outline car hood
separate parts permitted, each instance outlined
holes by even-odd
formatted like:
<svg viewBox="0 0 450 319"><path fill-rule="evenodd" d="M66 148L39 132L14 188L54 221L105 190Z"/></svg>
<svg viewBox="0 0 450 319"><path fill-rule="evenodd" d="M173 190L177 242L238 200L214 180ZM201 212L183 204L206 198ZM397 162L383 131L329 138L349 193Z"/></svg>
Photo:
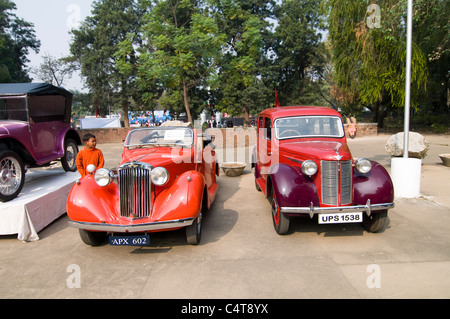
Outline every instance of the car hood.
<svg viewBox="0 0 450 319"><path fill-rule="evenodd" d="M192 154L192 149L182 148L158 147L152 148L145 148L135 149L131 150L125 149L123 154L121 164L135 161L136 162L142 162L150 164L154 167L159 166L166 166L175 163L189 162Z"/></svg>
<svg viewBox="0 0 450 319"><path fill-rule="evenodd" d="M300 141L284 142L279 146L280 153L297 158L307 159L326 160L343 160L351 160L352 156L347 144L345 143L330 141L313 141L309 140L307 141Z"/></svg>

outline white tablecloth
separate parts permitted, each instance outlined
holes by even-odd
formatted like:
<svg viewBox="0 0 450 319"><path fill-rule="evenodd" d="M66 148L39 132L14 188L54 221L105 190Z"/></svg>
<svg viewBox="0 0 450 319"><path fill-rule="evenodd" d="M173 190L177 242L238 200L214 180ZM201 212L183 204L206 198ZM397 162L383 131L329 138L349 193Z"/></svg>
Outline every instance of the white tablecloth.
<svg viewBox="0 0 450 319"><path fill-rule="evenodd" d="M35 241L40 239L37 233L66 212L66 203L68 195L74 183L80 176L78 172L66 172L59 167L48 169L30 169L26 174L26 178L24 186L18 197L11 201L4 203L0 203L0 235L5 235L18 234L18 239L24 241Z"/></svg>

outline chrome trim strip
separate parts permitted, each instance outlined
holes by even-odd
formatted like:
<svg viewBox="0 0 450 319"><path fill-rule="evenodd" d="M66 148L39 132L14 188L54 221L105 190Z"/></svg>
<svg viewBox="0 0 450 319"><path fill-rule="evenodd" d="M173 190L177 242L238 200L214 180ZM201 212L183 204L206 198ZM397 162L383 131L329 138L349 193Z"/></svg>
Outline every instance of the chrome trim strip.
<svg viewBox="0 0 450 319"><path fill-rule="evenodd" d="M109 232L126 233L138 232L167 229L183 227L192 225L194 218L190 217L190 218L181 219L158 222L147 223L143 224L138 224L124 225L112 224L96 223L73 221L69 221L69 225L76 228L88 230Z"/></svg>
<svg viewBox="0 0 450 319"><path fill-rule="evenodd" d="M369 199L365 205L346 206L332 207L314 207L312 203L309 207L280 207L280 212L284 213L295 214L308 214L311 218L315 215L313 214L330 213L356 212L365 212L369 217L372 211L382 210L394 208L396 204L392 203L371 204Z"/></svg>

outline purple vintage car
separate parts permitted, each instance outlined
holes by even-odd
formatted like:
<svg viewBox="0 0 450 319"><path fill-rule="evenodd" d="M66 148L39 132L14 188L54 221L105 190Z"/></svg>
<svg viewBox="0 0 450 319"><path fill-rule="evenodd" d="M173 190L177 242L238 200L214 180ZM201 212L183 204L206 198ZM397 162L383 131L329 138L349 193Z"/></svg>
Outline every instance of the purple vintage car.
<svg viewBox="0 0 450 319"><path fill-rule="evenodd" d="M62 88L43 83L17 83L13 84L0 84L0 201L4 202L14 199L20 192L24 184L26 168L44 166L55 160L61 160L62 167L67 171L76 171L76 158L78 151L78 146L81 142L78 134L70 125L72 94L66 90Z"/></svg>
<svg viewBox="0 0 450 319"><path fill-rule="evenodd" d="M256 188L264 193L271 204L273 224L277 234L285 234L289 231L290 218L297 216L305 216L316 217L319 224L342 223L361 223L369 232L381 232L387 224L387 211L394 206L394 189L389 175L383 166L378 163L364 158L354 159L347 144L342 117L337 111L324 107L294 106L296 107L278 107L265 110L258 116L257 145L254 150L252 163L254 168Z"/></svg>

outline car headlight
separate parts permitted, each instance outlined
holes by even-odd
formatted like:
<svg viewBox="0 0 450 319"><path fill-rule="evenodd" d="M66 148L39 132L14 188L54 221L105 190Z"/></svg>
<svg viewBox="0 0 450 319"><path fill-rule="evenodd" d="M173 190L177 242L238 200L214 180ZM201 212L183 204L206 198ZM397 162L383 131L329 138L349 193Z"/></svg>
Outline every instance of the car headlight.
<svg viewBox="0 0 450 319"><path fill-rule="evenodd" d="M167 170L165 168L161 167L157 167L151 170L151 179L153 184L160 186L166 184L169 178L169 174Z"/></svg>
<svg viewBox="0 0 450 319"><path fill-rule="evenodd" d="M317 171L318 168L316 163L314 161L310 160L307 160L302 163L301 169L304 174L310 176L314 175Z"/></svg>
<svg viewBox="0 0 450 319"><path fill-rule="evenodd" d="M357 171L363 174L365 174L369 172L371 170L372 166L372 165L369 159L361 158L357 160L355 164Z"/></svg>
<svg viewBox="0 0 450 319"><path fill-rule="evenodd" d="M95 181L98 185L103 187L109 185L114 179L114 174L109 170L104 168L100 168L95 172L94 177Z"/></svg>

